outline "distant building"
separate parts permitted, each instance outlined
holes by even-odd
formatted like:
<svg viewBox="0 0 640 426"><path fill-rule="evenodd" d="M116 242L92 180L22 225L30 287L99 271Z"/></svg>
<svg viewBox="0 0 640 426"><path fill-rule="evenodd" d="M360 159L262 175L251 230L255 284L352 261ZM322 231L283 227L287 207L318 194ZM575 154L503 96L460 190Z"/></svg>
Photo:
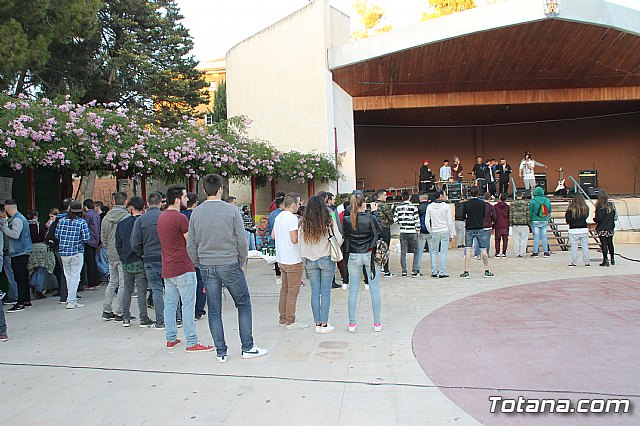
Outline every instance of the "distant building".
<svg viewBox="0 0 640 426"><path fill-rule="evenodd" d="M226 62L225 58L218 58L220 59L211 60L197 67L196 69L204 73L205 80L208 84L208 90L210 95L209 104L205 105L201 105L196 108L196 112L201 113L205 113L204 124L209 125L213 124L212 114L214 103L214 96L220 84L226 80Z"/></svg>

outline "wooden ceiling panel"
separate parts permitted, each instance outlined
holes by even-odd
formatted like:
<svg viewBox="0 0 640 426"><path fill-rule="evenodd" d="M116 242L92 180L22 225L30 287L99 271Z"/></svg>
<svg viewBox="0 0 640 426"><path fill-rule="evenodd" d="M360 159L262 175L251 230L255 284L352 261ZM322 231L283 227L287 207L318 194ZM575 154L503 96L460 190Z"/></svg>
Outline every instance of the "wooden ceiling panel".
<svg viewBox="0 0 640 426"><path fill-rule="evenodd" d="M353 97L454 92L591 87L615 87L640 85L640 37L609 28L548 18L542 21L502 28L443 41L384 56L361 63L333 70L333 80Z"/></svg>

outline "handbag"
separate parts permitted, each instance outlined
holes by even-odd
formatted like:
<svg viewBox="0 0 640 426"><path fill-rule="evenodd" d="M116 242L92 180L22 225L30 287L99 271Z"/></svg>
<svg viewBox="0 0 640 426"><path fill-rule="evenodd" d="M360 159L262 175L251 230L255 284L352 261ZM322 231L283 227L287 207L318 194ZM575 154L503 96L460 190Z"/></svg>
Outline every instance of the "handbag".
<svg viewBox="0 0 640 426"><path fill-rule="evenodd" d="M340 244L338 242L331 228L328 228L329 237L328 238L330 245L330 254L331 260L335 262L339 262L343 260L343 255Z"/></svg>

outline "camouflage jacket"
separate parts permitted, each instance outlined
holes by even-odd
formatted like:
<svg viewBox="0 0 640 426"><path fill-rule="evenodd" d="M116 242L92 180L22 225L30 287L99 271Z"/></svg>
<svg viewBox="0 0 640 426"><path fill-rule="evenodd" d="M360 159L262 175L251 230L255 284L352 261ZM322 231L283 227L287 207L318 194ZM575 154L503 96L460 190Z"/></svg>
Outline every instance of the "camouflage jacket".
<svg viewBox="0 0 640 426"><path fill-rule="evenodd" d="M509 225L529 225L530 222L529 205L525 202L521 200L516 200L510 204L509 217Z"/></svg>
<svg viewBox="0 0 640 426"><path fill-rule="evenodd" d="M394 218L393 208L392 204L388 203L384 203L380 202L378 205L378 214L381 224L382 228L389 228L393 224Z"/></svg>

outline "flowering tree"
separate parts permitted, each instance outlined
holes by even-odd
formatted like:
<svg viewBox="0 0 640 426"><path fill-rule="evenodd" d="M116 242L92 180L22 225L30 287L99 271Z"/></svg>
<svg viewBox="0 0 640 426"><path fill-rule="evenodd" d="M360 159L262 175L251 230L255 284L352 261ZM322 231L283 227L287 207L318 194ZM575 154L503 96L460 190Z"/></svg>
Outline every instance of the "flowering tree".
<svg viewBox="0 0 640 426"><path fill-rule="evenodd" d="M144 124L136 112L118 108L113 104L99 105L94 102L84 105L75 104L66 99L32 101L22 96L17 98L0 95L0 164L18 170L29 167L53 169L63 173L85 174L90 171L117 172L125 176L151 175L169 182L182 180L186 177L201 176L212 172L245 181L255 176L260 183L277 177L303 182L309 179L334 180L339 176L331 156L315 153L279 152L267 142L249 139L245 134L249 122L243 117L236 117L220 123L216 126L202 126L184 116L173 129Z"/></svg>

